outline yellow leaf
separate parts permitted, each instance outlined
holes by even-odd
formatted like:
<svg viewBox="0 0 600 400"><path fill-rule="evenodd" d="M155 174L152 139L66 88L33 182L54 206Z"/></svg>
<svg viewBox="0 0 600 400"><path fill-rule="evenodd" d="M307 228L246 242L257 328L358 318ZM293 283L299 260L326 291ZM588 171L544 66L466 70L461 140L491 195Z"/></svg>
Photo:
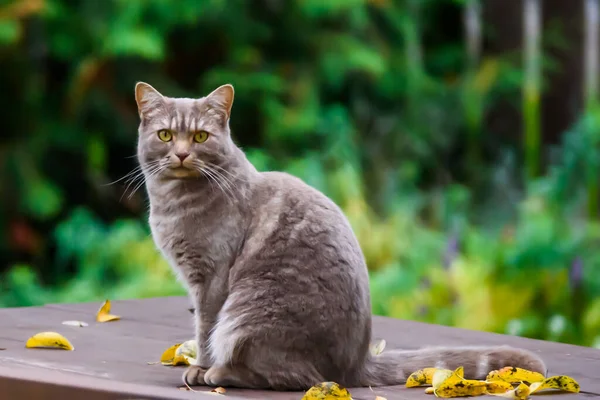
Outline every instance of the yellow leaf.
<svg viewBox="0 0 600 400"><path fill-rule="evenodd" d="M386 345L386 341L382 339L374 343L370 343L370 351L373 356L376 356L382 353Z"/></svg>
<svg viewBox="0 0 600 400"><path fill-rule="evenodd" d="M161 357L160 361L162 365L167 366L192 365L196 364L197 352L197 344L195 340L189 340L180 344L176 344L170 347L164 351Z"/></svg>
<svg viewBox="0 0 600 400"><path fill-rule="evenodd" d="M505 393L508 391L513 390L513 386L511 383L504 381L488 381L490 382L486 382L487 393L491 394L500 393Z"/></svg>
<svg viewBox="0 0 600 400"><path fill-rule="evenodd" d="M485 380L490 381L503 381L513 383L526 382L530 383L543 381L546 378L541 373L530 371L523 369L515 367L504 367L504 368L490 372Z"/></svg>
<svg viewBox="0 0 600 400"><path fill-rule="evenodd" d="M524 400L528 398L530 394L530 388L525 383L521 383L518 387L513 390L508 391L504 393L488 393L491 395L510 399L519 400Z"/></svg>
<svg viewBox="0 0 600 400"><path fill-rule="evenodd" d="M485 394L487 389L486 382L474 380L467 380L463 378L464 374L464 369L461 367L454 372L438 386L434 386L434 394L438 397L447 398L471 396L476 396Z"/></svg>
<svg viewBox="0 0 600 400"><path fill-rule="evenodd" d="M74 348L73 346L65 337L58 333L54 332L42 332L33 336L27 340L26 344L26 348L54 348L72 351Z"/></svg>
<svg viewBox="0 0 600 400"><path fill-rule="evenodd" d="M227 390L222 387L218 387L213 389L212 388L211 392L221 394L225 394Z"/></svg>
<svg viewBox="0 0 600 400"><path fill-rule="evenodd" d="M572 378L568 376L554 376L544 380L541 382L535 382L531 384L530 389L531 393L537 392L546 389L558 389L563 391L575 393L579 393L580 389L580 384Z"/></svg>
<svg viewBox="0 0 600 400"><path fill-rule="evenodd" d="M433 375L432 380L432 385L434 389L440 386L443 382L454 374L460 377L464 377L464 367L460 367L453 371L445 369L436 369Z"/></svg>
<svg viewBox="0 0 600 400"><path fill-rule="evenodd" d="M63 325L79 327L87 327L88 325L88 324L82 321L66 321L62 322Z"/></svg>
<svg viewBox="0 0 600 400"><path fill-rule="evenodd" d="M120 316L112 315L110 313L111 305L110 300L106 300L102 305L98 311L96 317L96 321L99 322L107 322L117 320L121 319L120 318Z"/></svg>
<svg viewBox="0 0 600 400"><path fill-rule="evenodd" d="M348 390L334 382L324 382L311 387L305 394L301 400L353 400Z"/></svg>
<svg viewBox="0 0 600 400"><path fill-rule="evenodd" d="M435 368L425 368L414 372L408 377L405 385L407 388L420 386L432 384L433 376L437 369ZM451 373L453 372L449 370L444 370L447 371Z"/></svg>
<svg viewBox="0 0 600 400"><path fill-rule="evenodd" d="M196 360L198 351L196 339L186 341L176 348L173 363L175 365L192 365L196 364Z"/></svg>
<svg viewBox="0 0 600 400"><path fill-rule="evenodd" d="M173 360L175 356L175 352L177 349L181 344L179 343L170 347L164 351L160 359L160 362L164 365L173 365Z"/></svg>

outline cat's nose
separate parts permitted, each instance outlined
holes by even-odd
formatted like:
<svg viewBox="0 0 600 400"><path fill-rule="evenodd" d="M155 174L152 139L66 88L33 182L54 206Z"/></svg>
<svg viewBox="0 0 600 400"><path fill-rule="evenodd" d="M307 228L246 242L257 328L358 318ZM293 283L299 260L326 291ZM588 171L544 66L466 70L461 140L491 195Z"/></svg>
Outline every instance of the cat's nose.
<svg viewBox="0 0 600 400"><path fill-rule="evenodd" d="M175 155L179 158L182 163L190 154L189 152L188 152L177 152Z"/></svg>

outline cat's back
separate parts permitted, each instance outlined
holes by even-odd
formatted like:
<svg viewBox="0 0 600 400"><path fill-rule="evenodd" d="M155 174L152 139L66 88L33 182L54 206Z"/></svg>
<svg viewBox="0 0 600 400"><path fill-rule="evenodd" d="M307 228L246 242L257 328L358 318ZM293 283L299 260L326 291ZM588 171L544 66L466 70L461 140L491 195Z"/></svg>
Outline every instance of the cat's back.
<svg viewBox="0 0 600 400"><path fill-rule="evenodd" d="M283 265L309 276L327 276L331 278L340 274L345 275L341 279L359 280L361 286L367 278L365 261L362 251L349 222L339 207L325 195L298 178L284 172L263 172L254 189L253 204L253 217L249 232L246 250L253 254L261 253L261 259L269 257ZM268 263L262 268L270 268Z"/></svg>

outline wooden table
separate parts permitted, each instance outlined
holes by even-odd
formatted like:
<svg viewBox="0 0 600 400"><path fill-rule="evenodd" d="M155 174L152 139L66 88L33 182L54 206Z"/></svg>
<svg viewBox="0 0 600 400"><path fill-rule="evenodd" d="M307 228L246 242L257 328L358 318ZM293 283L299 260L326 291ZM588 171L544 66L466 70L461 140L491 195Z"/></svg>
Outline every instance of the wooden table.
<svg viewBox="0 0 600 400"><path fill-rule="evenodd" d="M217 396L204 393L209 388L195 388L202 392L182 391L180 378L185 367L166 367L159 364L147 364L159 359L162 352L170 345L193 338L192 320L187 299L180 297L169 297L143 300L115 301L112 306L112 313L123 317L118 321L97 324L94 319L100 303L48 305L40 307L0 309L0 348L6 348L0 351L0 399L83 399L87 400L122 399L213 399ZM388 348L414 348L426 345L491 345L506 344L523 347L539 353L548 364L551 375L566 374L578 380L582 388L581 394L553 394L551 398L570 399L600 397L600 350L554 343L379 317L374 317L375 338L386 338ZM422 388L410 389L394 387L350 389L354 400L372 400L378 395L389 399L436 399L430 395L425 395ZM56 331L66 336L75 347L75 351L25 349L25 342L30 336L43 331ZM300 400L303 393L279 393L228 389L223 399L257 399ZM89 323L88 327L81 328L62 325L65 320L79 320Z"/></svg>

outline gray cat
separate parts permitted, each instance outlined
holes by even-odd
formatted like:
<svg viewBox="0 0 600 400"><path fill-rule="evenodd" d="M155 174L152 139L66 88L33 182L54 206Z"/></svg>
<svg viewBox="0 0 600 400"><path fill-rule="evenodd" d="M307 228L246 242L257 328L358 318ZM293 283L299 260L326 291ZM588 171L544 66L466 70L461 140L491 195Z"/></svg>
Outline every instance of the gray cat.
<svg viewBox="0 0 600 400"><path fill-rule="evenodd" d="M283 390L304 390L321 381L334 381L348 387L391 385L402 384L410 373L421 368L437 366L453 369L463 365L466 377L483 378L490 370L508 366L520 367L544 373L547 369L537 356L524 350L506 347L432 348L406 351L390 350L374 357L369 350L371 339L371 310L368 273L363 253L347 219L336 205L323 194L288 174L276 172L258 172L232 140L228 126L235 92L231 85L223 85L205 97L198 99L164 97L147 83L136 84L135 95L141 122L139 128L138 157L145 179L150 201L150 225L155 243L185 285L195 306L196 336L199 348L198 364L187 369L183 377L186 384Z"/></svg>

